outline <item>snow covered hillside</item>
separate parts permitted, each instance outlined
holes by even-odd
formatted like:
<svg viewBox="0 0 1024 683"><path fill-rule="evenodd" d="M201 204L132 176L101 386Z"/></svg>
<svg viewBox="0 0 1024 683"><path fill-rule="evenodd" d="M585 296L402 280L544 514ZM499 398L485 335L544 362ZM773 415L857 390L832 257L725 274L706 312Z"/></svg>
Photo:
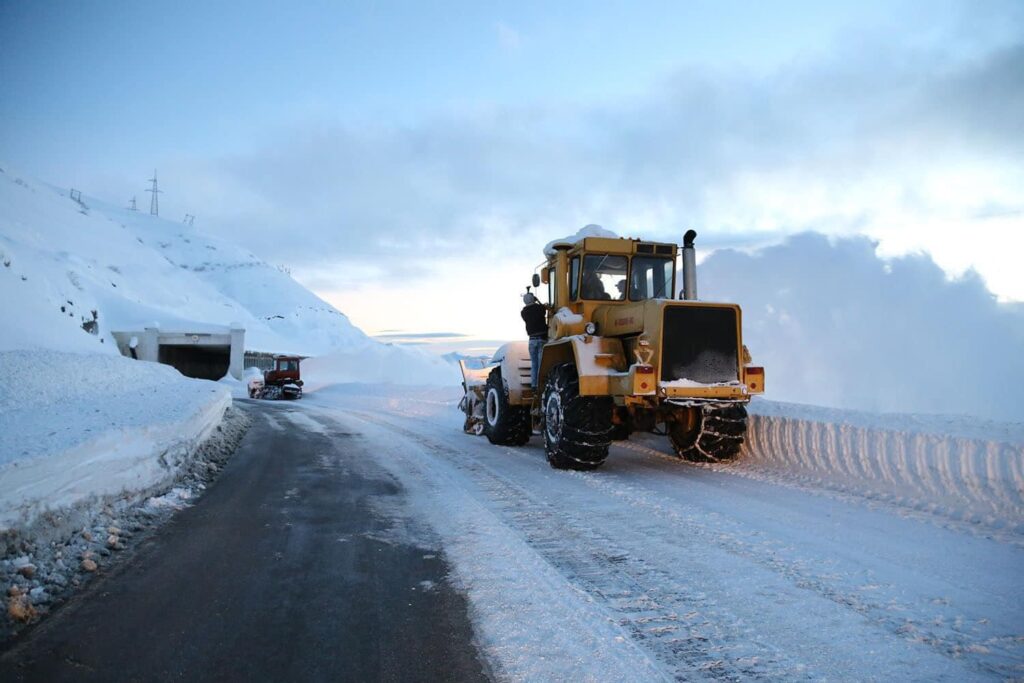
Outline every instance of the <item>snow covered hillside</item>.
<svg viewBox="0 0 1024 683"><path fill-rule="evenodd" d="M247 349L324 356L322 367L330 381L456 381L448 365L419 351L389 346L368 338L342 314L278 270L239 246L203 236L197 229L84 197L72 200L67 191L15 176L9 169L0 169L0 370L10 391L0 400L0 528L27 528L41 513L62 511L121 493L133 494L169 483L200 441L218 425L231 399L227 385L184 379L174 368L120 358L112 332L153 326L199 330L211 325L241 324L246 330Z"/></svg>
<svg viewBox="0 0 1024 683"><path fill-rule="evenodd" d="M75 351L115 352L111 329L136 329L157 323L164 327L200 323L223 325L237 322L246 328L246 344L249 349L312 355L354 346L375 345L342 314L284 274L240 246L204 236L199 229L113 206L88 196L74 202L65 190L17 177L10 169L1 169L0 176L0 310L6 329L0 337L0 348L48 348Z"/></svg>

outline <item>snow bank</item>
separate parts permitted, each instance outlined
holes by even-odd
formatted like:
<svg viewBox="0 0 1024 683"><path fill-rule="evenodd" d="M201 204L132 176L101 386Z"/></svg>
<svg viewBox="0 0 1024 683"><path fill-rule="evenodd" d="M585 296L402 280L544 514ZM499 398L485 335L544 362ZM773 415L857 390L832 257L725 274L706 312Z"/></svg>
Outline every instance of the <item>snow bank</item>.
<svg viewBox="0 0 1024 683"><path fill-rule="evenodd" d="M1018 533L1024 532L1024 424L1007 424L960 417L874 414L754 400L750 405L751 419L746 449L736 464L806 480L828 488L882 499L947 517Z"/></svg>
<svg viewBox="0 0 1024 683"><path fill-rule="evenodd" d="M0 351L0 375L6 379L0 397L0 530L30 526L41 514L116 495L140 493L170 483L198 445L217 427L231 402L230 391L215 383L184 378L171 367L114 356L38 351Z"/></svg>

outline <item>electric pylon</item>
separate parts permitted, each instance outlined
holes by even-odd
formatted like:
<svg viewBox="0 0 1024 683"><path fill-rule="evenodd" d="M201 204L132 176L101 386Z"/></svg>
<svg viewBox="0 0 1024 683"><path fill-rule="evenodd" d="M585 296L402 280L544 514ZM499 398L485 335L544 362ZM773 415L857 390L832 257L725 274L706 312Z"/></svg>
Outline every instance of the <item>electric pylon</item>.
<svg viewBox="0 0 1024 683"><path fill-rule="evenodd" d="M159 211L158 194L162 192L158 189L157 180L157 173L154 169L154 177L150 181L152 184L152 188L145 190L152 193L151 201L150 214L155 216L159 216Z"/></svg>

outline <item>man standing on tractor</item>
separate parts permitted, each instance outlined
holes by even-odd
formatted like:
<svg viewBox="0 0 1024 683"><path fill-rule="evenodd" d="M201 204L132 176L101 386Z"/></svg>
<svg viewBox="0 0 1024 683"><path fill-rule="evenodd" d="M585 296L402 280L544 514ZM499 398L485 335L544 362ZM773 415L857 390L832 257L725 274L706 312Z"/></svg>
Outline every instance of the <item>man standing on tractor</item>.
<svg viewBox="0 0 1024 683"><path fill-rule="evenodd" d="M543 347L547 340L548 332L548 326L546 320L546 309L530 291L523 295L524 306L521 312L529 339L529 353L531 361L531 378L533 389L537 391L538 376L540 368L540 360Z"/></svg>

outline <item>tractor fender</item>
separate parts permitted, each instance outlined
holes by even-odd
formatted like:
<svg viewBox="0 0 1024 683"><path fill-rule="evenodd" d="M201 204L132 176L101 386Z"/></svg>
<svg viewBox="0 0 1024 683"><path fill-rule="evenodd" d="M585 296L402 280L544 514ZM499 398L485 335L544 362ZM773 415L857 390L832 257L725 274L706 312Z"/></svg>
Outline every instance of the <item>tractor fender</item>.
<svg viewBox="0 0 1024 683"><path fill-rule="evenodd" d="M608 395L612 393L610 379L614 376L620 376L628 370L623 347L620 339L585 335L574 335L548 343L543 350L539 380L540 387L544 386L547 376L555 366L569 362L575 364L579 378L580 396Z"/></svg>
<svg viewBox="0 0 1024 683"><path fill-rule="evenodd" d="M528 405L532 399L527 396L531 385L531 366L528 341L516 341L504 344L497 349L491 360L491 366L498 365L501 369L501 375L509 396L509 404L514 405Z"/></svg>

